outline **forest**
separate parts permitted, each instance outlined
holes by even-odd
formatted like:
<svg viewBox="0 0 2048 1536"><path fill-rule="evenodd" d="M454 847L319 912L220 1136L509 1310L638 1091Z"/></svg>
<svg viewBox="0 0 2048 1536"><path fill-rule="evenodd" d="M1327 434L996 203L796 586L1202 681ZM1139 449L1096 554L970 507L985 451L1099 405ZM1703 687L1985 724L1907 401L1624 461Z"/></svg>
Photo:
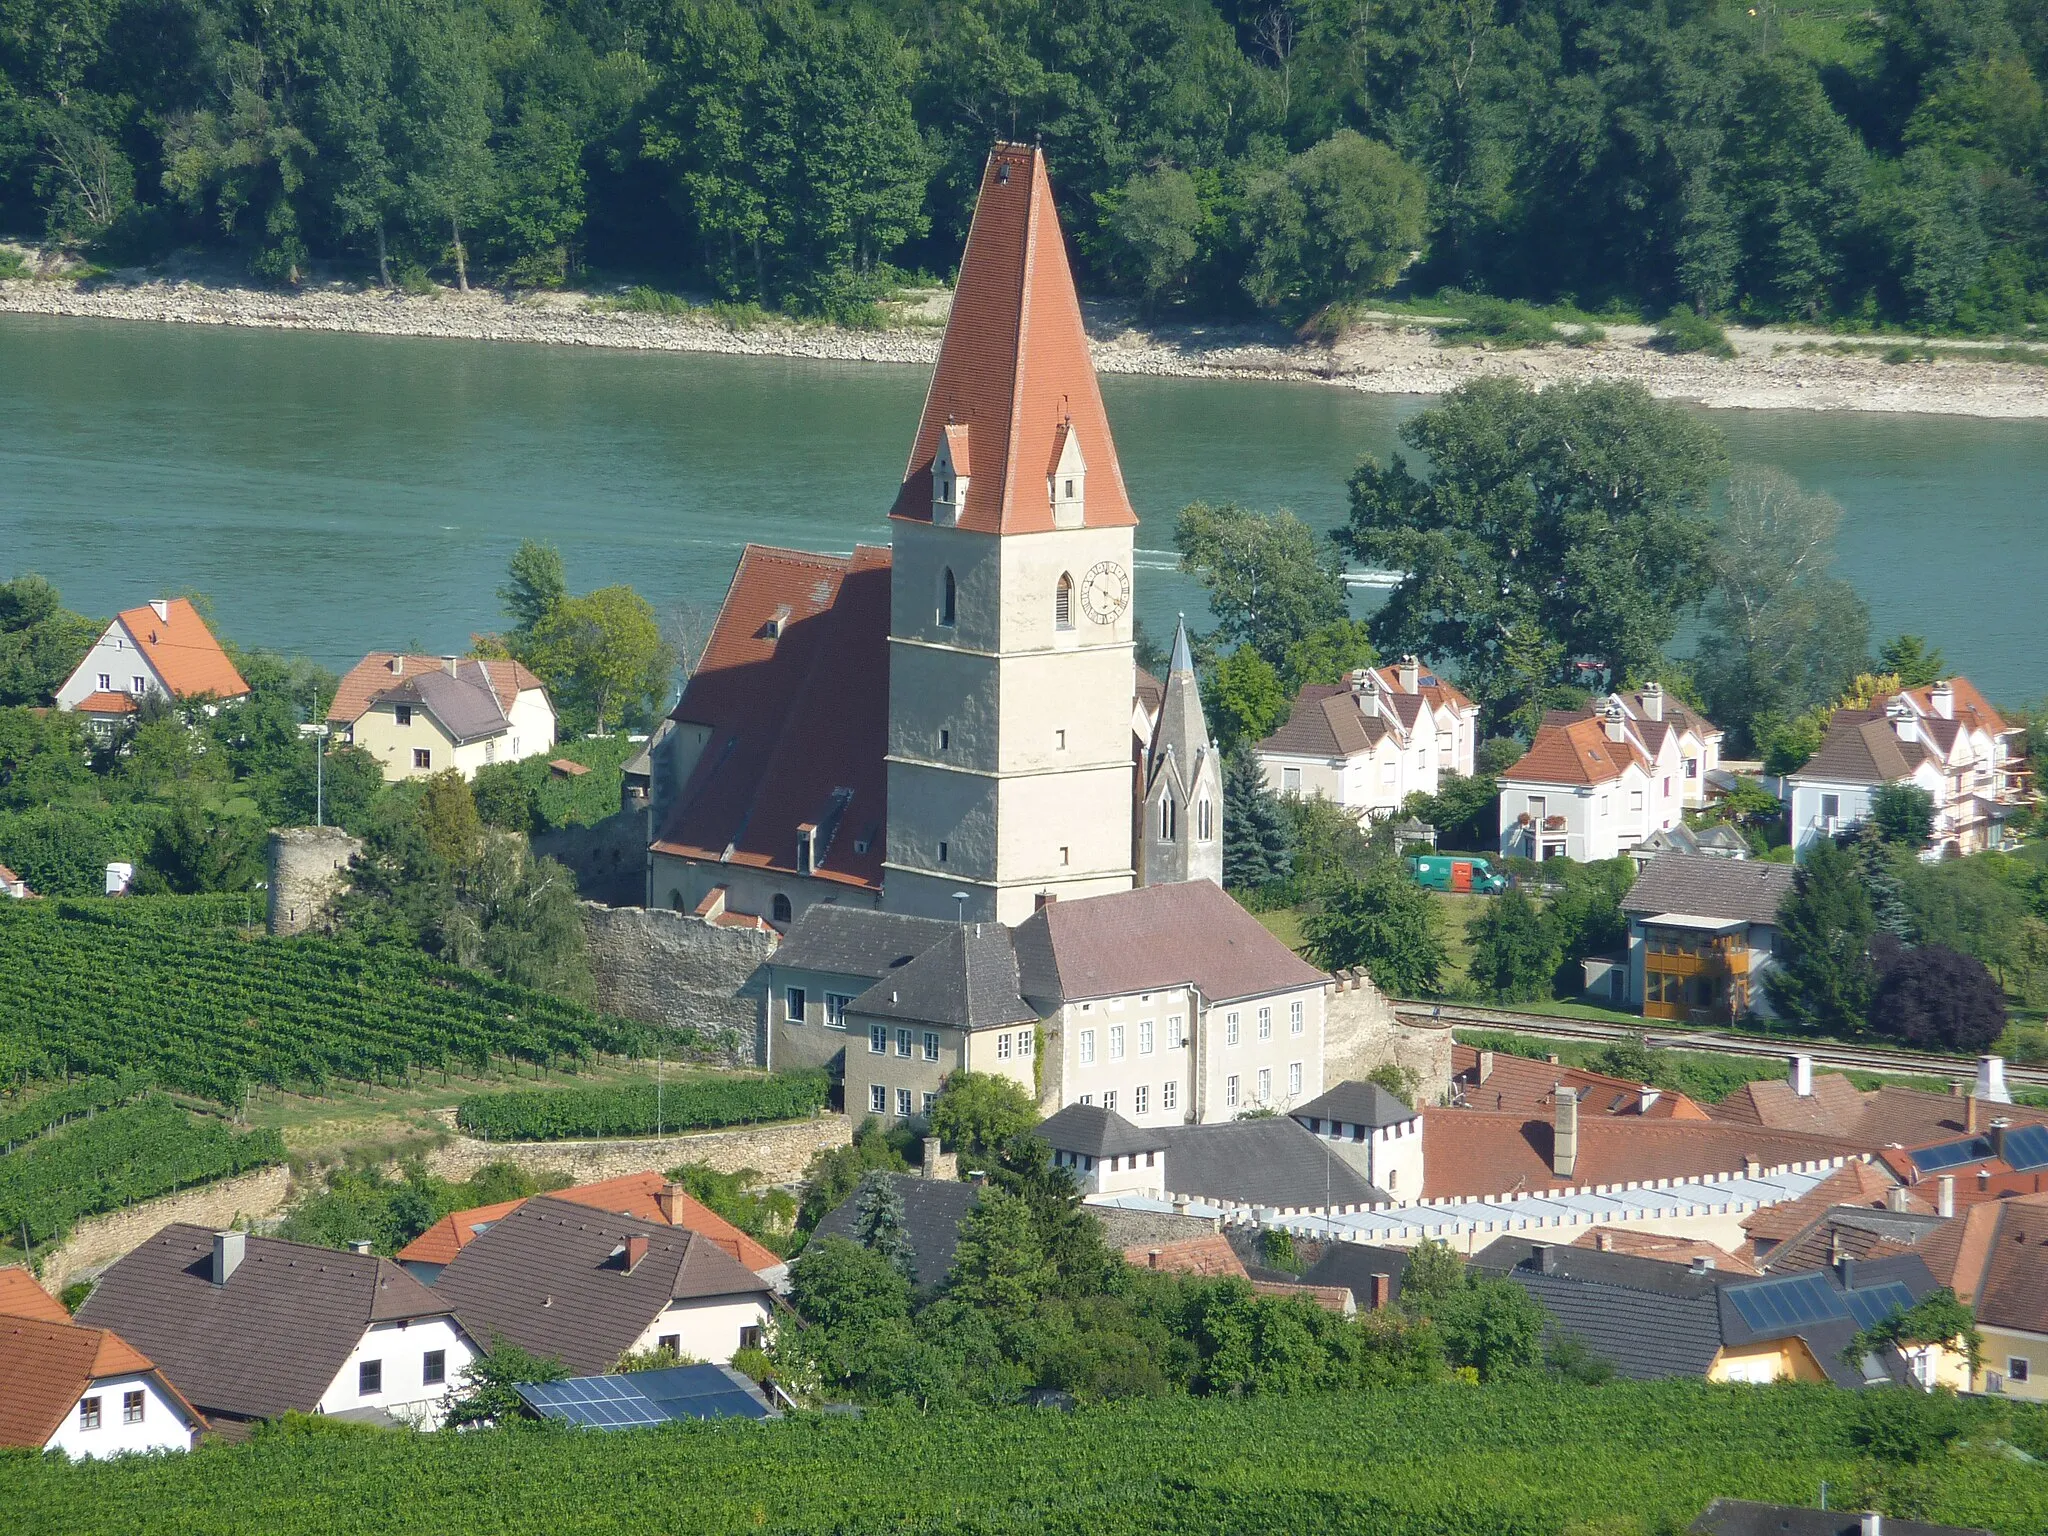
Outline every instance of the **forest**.
<svg viewBox="0 0 2048 1536"><path fill-rule="evenodd" d="M2048 211L2042 184L2048 7L2044 0L1903 0L1878 12L1810 0L1139 0L5 0L0 0L0 232L67 248L108 269L195 247L266 284L327 276L403 287L634 282L859 323L894 285L952 273L986 149L999 136L1044 144L1087 290L1124 295L1154 316L1272 315L1299 324L1378 295L1512 298L1651 319L1678 308L1728 318L2015 333L2048 319Z"/></svg>

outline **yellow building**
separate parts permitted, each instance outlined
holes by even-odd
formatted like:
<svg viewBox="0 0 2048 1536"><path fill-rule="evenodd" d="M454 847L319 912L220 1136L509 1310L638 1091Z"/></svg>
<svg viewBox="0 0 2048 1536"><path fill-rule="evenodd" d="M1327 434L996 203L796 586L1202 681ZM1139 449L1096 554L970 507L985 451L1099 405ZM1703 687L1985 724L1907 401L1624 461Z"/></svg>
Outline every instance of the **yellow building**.
<svg viewBox="0 0 2048 1536"><path fill-rule="evenodd" d="M555 742L556 715L542 683L525 667L514 660L422 656L374 652L349 671L339 685L328 719L330 728L378 760L387 781L424 777L453 768L469 780L484 765L519 760L548 750Z"/></svg>

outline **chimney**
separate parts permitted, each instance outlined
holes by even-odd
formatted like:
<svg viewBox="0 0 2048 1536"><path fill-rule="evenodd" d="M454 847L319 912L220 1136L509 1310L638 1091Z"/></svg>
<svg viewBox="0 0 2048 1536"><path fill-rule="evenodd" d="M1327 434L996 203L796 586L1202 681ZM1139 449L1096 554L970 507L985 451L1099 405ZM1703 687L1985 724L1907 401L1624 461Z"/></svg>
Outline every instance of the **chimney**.
<svg viewBox="0 0 2048 1536"><path fill-rule="evenodd" d="M1574 1175L1578 1152L1578 1099L1573 1091L1560 1091L1556 1096L1552 1165L1554 1174L1559 1178L1570 1179Z"/></svg>
<svg viewBox="0 0 2048 1536"><path fill-rule="evenodd" d="M1556 1272L1555 1245L1546 1243L1532 1243L1530 1253L1530 1261L1539 1273L1552 1274Z"/></svg>
<svg viewBox="0 0 2048 1536"><path fill-rule="evenodd" d="M2012 1102L2007 1086L2004 1059L1997 1055L1979 1056L1976 1079L1975 1092L1978 1098L1996 1103L2008 1104Z"/></svg>
<svg viewBox="0 0 2048 1536"><path fill-rule="evenodd" d="M1802 1053L1792 1056L1790 1076L1793 1092L1800 1098L1812 1097L1813 1093L1813 1057L1809 1054Z"/></svg>
<svg viewBox="0 0 2048 1536"><path fill-rule="evenodd" d="M388 671L395 676L402 676L405 669L405 657L401 654L390 657L386 664Z"/></svg>
<svg viewBox="0 0 2048 1536"><path fill-rule="evenodd" d="M1162 1250L1158 1248L1148 1250L1147 1260L1148 1268L1155 1270L1159 1268L1162 1255Z"/></svg>
<svg viewBox="0 0 2048 1536"><path fill-rule="evenodd" d="M1545 1062L1550 1065L1555 1066L1560 1064L1560 1056L1556 1053L1547 1053L1544 1058Z"/></svg>
<svg viewBox="0 0 2048 1536"><path fill-rule="evenodd" d="M1856 1261L1853 1257L1845 1253L1835 1261L1841 1283L1845 1291L1853 1287Z"/></svg>
<svg viewBox="0 0 2048 1536"><path fill-rule="evenodd" d="M1626 735L1625 715L1619 696L1610 695L1604 709L1605 732L1609 741L1617 743L1624 742Z"/></svg>
<svg viewBox="0 0 2048 1536"><path fill-rule="evenodd" d="M1897 1213L1902 1213L1908 1211L1908 1191L1902 1186L1886 1190L1886 1210Z"/></svg>
<svg viewBox="0 0 2048 1536"><path fill-rule="evenodd" d="M1829 1265L1840 1266L1846 1261L1845 1241L1840 1229L1831 1229L1829 1236Z"/></svg>
<svg viewBox="0 0 2048 1536"><path fill-rule="evenodd" d="M646 1256L650 1245L648 1235L635 1233L628 1236L624 1242L623 1268L626 1273L632 1273Z"/></svg>
<svg viewBox="0 0 2048 1536"><path fill-rule="evenodd" d="M1952 1219L1955 1213L1954 1193L1955 1183L1953 1174L1941 1174L1937 1181L1936 1214L1945 1219Z"/></svg>
<svg viewBox="0 0 2048 1536"><path fill-rule="evenodd" d="M1883 1536L1883 1517L1880 1511L1868 1510L1861 1513L1859 1520L1859 1536Z"/></svg>
<svg viewBox="0 0 2048 1536"><path fill-rule="evenodd" d="M1373 1272L1370 1276L1370 1308L1375 1311L1383 1310L1390 1304L1391 1294L1391 1275L1385 1272Z"/></svg>
<svg viewBox="0 0 2048 1536"><path fill-rule="evenodd" d="M1694 1255L1689 1262L1688 1269L1691 1274L1698 1275L1703 1275L1714 1270L1716 1266L1713 1259L1704 1255Z"/></svg>
<svg viewBox="0 0 2048 1536"><path fill-rule="evenodd" d="M1595 1244L1597 1251L1606 1252L1613 1252L1613 1233L1607 1229L1602 1229L1595 1233Z"/></svg>
<svg viewBox="0 0 2048 1536"><path fill-rule="evenodd" d="M1954 694L1952 684L1945 678L1931 685L1929 697L1933 711L1938 717L1944 720L1954 719Z"/></svg>
<svg viewBox="0 0 2048 1536"><path fill-rule="evenodd" d="M1755 1154L1745 1154L1743 1160L1743 1172L1745 1177L1753 1179L1760 1177L1762 1172L1761 1160Z"/></svg>
<svg viewBox="0 0 2048 1536"><path fill-rule="evenodd" d="M453 655L443 655L441 659L444 669L450 677L457 676L458 668L458 658Z"/></svg>
<svg viewBox="0 0 2048 1536"><path fill-rule="evenodd" d="M655 1201L662 1220L672 1226L678 1225L683 1208L682 1203L683 1190L678 1183L671 1181L666 1183L656 1192Z"/></svg>
<svg viewBox="0 0 2048 1536"><path fill-rule="evenodd" d="M922 1140L922 1176L928 1179L937 1178L941 1146L940 1138L935 1136L924 1136Z"/></svg>
<svg viewBox="0 0 2048 1536"><path fill-rule="evenodd" d="M1660 1090L1650 1084L1646 1083L1641 1085L1638 1109L1638 1113L1647 1114L1657 1102L1661 1096Z"/></svg>
<svg viewBox="0 0 2048 1536"><path fill-rule="evenodd" d="M1414 654L1402 656L1397 667L1397 674L1400 690L1404 694L1416 694L1419 690L1419 660Z"/></svg>
<svg viewBox="0 0 2048 1536"><path fill-rule="evenodd" d="M1640 698L1644 715L1651 721L1661 721L1664 717L1665 692L1659 683L1651 682L1641 690Z"/></svg>
<svg viewBox="0 0 2048 1536"><path fill-rule="evenodd" d="M1887 718L1898 740L1909 743L1916 742L1918 738L1918 722L1911 705L1903 698L1894 698L1887 707Z"/></svg>
<svg viewBox="0 0 2048 1536"><path fill-rule="evenodd" d="M216 1232L213 1239L212 1284L223 1286L244 1260L246 1245L246 1233L230 1230Z"/></svg>
<svg viewBox="0 0 2048 1536"><path fill-rule="evenodd" d="M1361 714L1368 718L1377 718L1380 713L1379 681L1376 675L1368 670L1356 675L1362 677L1353 690Z"/></svg>
<svg viewBox="0 0 2048 1536"><path fill-rule="evenodd" d="M166 599L151 600L149 605L161 622L168 622L169 615L168 610L169 605Z"/></svg>
<svg viewBox="0 0 2048 1536"><path fill-rule="evenodd" d="M1990 1122L1989 1131L1992 1153L1995 1158L2004 1159L2007 1132L2012 1122L2007 1117L1997 1117Z"/></svg>
<svg viewBox="0 0 2048 1536"><path fill-rule="evenodd" d="M1184 1196L1175 1196L1172 1202L1172 1208L1175 1215L1184 1216L1189 1215L1189 1199Z"/></svg>
<svg viewBox="0 0 2048 1536"><path fill-rule="evenodd" d="M1951 1096L1959 1098L1964 1097L1968 1087L1960 1080L1951 1080L1950 1091Z"/></svg>
<svg viewBox="0 0 2048 1536"><path fill-rule="evenodd" d="M1478 1055L1477 1063L1478 1083L1483 1084L1487 1082L1493 1073L1495 1064L1495 1053L1491 1050L1481 1050Z"/></svg>
<svg viewBox="0 0 2048 1536"><path fill-rule="evenodd" d="M1974 1091L1965 1097L1964 1127L1966 1135L1976 1135L1982 1127L1981 1099Z"/></svg>
<svg viewBox="0 0 2048 1536"><path fill-rule="evenodd" d="M351 1253L361 1256L369 1256L372 1252L373 1245L371 1239L355 1239L348 1243L348 1249Z"/></svg>

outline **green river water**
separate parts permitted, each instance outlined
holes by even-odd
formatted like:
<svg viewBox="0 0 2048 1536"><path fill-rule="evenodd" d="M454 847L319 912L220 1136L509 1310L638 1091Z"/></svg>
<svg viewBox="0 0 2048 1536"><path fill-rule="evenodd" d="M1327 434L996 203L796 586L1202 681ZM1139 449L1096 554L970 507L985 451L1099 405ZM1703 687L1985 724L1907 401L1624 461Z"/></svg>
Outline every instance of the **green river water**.
<svg viewBox="0 0 2048 1536"><path fill-rule="evenodd" d="M36 569L58 583L72 606L101 615L170 590L208 593L223 633L346 666L371 647L462 648L470 632L502 626L494 594L512 548L529 535L559 544L574 588L629 581L662 608L716 605L745 540L843 552L857 541L887 542L886 517L928 380L919 368L0 315L0 576ZM1778 466L1847 507L1838 566L1871 603L1874 632L1922 631L1994 697L2018 701L2048 693L2042 638L2048 611L2048 431L2041 422L1865 414L1714 412L1735 459ZM1320 528L1342 520L1345 477L1360 454L1392 452L1400 423L1427 402L1311 385L1106 377L1103 385L1129 489L1141 516L1137 609L1156 635L1201 601L1167 548L1173 512L1195 498L1289 507Z"/></svg>

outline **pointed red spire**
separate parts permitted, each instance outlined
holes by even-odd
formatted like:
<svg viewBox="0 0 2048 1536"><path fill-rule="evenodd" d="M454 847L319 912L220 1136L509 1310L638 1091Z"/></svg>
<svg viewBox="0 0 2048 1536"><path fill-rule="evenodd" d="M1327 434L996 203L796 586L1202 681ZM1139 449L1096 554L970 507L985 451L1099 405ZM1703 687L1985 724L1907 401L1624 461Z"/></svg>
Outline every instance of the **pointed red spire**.
<svg viewBox="0 0 2048 1536"><path fill-rule="evenodd" d="M928 522L932 515L931 467L942 430L950 423L965 427L973 469L959 527L1005 534L1053 530L1050 477L1070 431L1085 463L1084 527L1132 526L1138 521L1128 499L1092 362L1042 151L1033 146L998 144L988 157L944 340L893 516Z"/></svg>

